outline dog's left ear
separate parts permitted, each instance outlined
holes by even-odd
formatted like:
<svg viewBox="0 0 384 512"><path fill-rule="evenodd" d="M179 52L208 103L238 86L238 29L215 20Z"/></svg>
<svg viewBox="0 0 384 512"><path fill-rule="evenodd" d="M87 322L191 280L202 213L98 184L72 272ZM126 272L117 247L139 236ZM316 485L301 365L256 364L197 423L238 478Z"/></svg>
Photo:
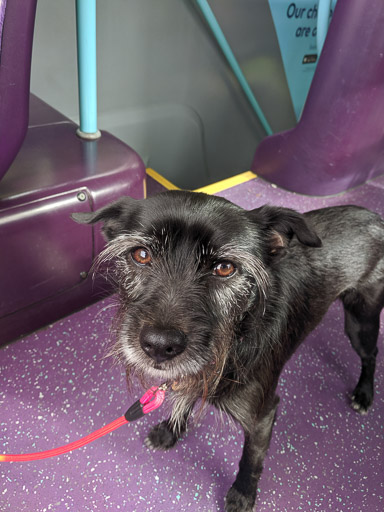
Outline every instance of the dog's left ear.
<svg viewBox="0 0 384 512"><path fill-rule="evenodd" d="M247 215L267 237L269 248L269 253L273 256L283 256L284 252L295 234L301 244L311 247L321 247L322 243L319 237L303 215L293 210L286 208L265 205L261 207L247 212Z"/></svg>
<svg viewBox="0 0 384 512"><path fill-rule="evenodd" d="M84 213L72 213L71 218L75 221L82 224L93 224L100 221L104 222L102 230L107 241L111 240L128 229L128 225L131 224L138 210L138 203L140 202L129 197L123 197L118 200L94 212Z"/></svg>

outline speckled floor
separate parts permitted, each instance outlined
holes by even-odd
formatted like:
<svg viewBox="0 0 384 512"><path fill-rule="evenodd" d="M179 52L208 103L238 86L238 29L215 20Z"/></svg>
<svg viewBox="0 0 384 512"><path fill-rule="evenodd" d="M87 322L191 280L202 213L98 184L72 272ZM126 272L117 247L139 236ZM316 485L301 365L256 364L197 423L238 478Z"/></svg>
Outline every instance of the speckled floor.
<svg viewBox="0 0 384 512"><path fill-rule="evenodd" d="M380 512L384 509L384 372L383 328L380 336L376 378L376 398L370 413L362 417L349 408L349 397L359 377L359 361L343 332L343 316L339 304L335 304L321 324L308 338L287 365L280 379L279 393L281 398L278 416L260 484L258 511L283 511ZM187 511L211 512L222 511L224 497L234 478L241 452L243 438L240 430L220 423L210 409L199 425L194 425L175 449L168 453L157 453L146 450L143 443L148 428L167 415L166 406L135 423L125 426L88 446L58 458L26 463L1 463L0 510L13 512L112 511L144 512ZM110 337L110 325L114 310L114 301L112 297L0 350L0 424L3 454L43 450L77 439L122 415L136 396L127 396L123 371L104 356ZM334 198L309 198L282 191L260 180L252 180L220 194L247 208L252 208L264 203L282 204L302 211L324 205L352 203L365 205L384 214L384 180L378 180L356 190Z"/></svg>

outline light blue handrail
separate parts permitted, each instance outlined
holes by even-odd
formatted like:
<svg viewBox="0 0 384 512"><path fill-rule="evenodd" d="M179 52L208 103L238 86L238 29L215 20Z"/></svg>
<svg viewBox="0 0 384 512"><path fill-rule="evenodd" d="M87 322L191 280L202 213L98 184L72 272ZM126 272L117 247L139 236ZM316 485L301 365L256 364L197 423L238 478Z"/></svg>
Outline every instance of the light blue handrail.
<svg viewBox="0 0 384 512"><path fill-rule="evenodd" d="M318 58L320 56L327 33L328 29L331 5L332 0L319 0L318 8L317 27L317 35L316 33Z"/></svg>
<svg viewBox="0 0 384 512"><path fill-rule="evenodd" d="M80 126L77 132L82 138L93 139L100 137L100 133L97 126L97 75L96 52L96 0L76 0L77 49L78 59L78 77L79 99L79 108Z"/></svg>
<svg viewBox="0 0 384 512"><path fill-rule="evenodd" d="M265 131L268 135L272 135L273 132L258 103L242 71L234 55L214 14L207 1L208 0L196 0L199 7L211 29L214 35L216 40L229 64L241 87L262 125Z"/></svg>

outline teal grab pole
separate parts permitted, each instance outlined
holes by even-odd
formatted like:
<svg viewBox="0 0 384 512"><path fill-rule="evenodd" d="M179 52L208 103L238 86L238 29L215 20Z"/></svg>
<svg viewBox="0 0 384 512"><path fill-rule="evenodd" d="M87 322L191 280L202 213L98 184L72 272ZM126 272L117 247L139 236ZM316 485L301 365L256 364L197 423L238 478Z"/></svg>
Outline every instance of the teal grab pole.
<svg viewBox="0 0 384 512"><path fill-rule="evenodd" d="M222 51L248 100L261 123L266 133L269 135L273 134L272 130L261 109L244 75L232 51L214 14L207 1L208 0L196 0L197 3L204 17L211 29Z"/></svg>
<svg viewBox="0 0 384 512"><path fill-rule="evenodd" d="M331 5L331 0L319 0L318 8L317 27L316 40L317 38L317 46L318 58L320 56L327 33L329 24L330 11Z"/></svg>
<svg viewBox="0 0 384 512"><path fill-rule="evenodd" d="M78 61L78 77L80 126L77 133L80 137L87 139L95 139L101 136L97 126L97 75L96 52L96 0L76 0L77 51Z"/></svg>

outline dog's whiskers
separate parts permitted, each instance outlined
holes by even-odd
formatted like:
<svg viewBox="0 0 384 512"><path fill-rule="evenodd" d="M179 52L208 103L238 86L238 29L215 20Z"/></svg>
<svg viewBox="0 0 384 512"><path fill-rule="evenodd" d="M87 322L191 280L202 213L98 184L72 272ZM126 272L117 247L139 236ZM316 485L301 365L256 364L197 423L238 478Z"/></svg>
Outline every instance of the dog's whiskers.
<svg viewBox="0 0 384 512"><path fill-rule="evenodd" d="M105 306L102 306L99 310L95 315L95 319L96 318L102 314L106 311L111 309L114 308L118 308L119 306L120 305L116 302L117 303L111 303Z"/></svg>

